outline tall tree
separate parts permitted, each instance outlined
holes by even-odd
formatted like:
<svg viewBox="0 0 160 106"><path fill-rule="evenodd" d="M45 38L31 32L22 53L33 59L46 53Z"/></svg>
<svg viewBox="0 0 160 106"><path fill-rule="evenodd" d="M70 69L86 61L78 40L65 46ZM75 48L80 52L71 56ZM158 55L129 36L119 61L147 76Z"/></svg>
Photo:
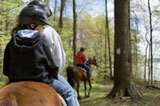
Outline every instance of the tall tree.
<svg viewBox="0 0 160 106"><path fill-rule="evenodd" d="M151 65L150 69L151 73L150 71L150 76L149 76L151 79L151 86L153 83L153 55L152 42L152 29L153 31L152 26L152 14L150 4L150 0L148 0L148 6L149 16L150 30L150 46L149 44L150 50L150 67Z"/></svg>
<svg viewBox="0 0 160 106"><path fill-rule="evenodd" d="M76 8L76 0L73 0L73 21L74 19L73 26L73 55L74 63L73 63L75 66L75 61L76 47L76 42L77 36L76 38L77 30L77 21Z"/></svg>
<svg viewBox="0 0 160 106"><path fill-rule="evenodd" d="M63 13L65 5L65 0L61 0L61 5L60 12L59 23L60 33L63 27Z"/></svg>
<svg viewBox="0 0 160 106"><path fill-rule="evenodd" d="M115 48L114 56L115 63L114 61L114 85L111 91L108 95L109 98L116 98L118 95L118 97L129 96L136 99L139 99L141 96L139 92L136 88L133 82L132 75L132 68L131 53L130 32L129 34L130 26L130 22L128 21L130 17L129 6L129 0L116 0L114 1L115 11L114 9L115 17L115 40L114 38L115 45L114 50Z"/></svg>
<svg viewBox="0 0 160 106"><path fill-rule="evenodd" d="M108 49L109 59L110 73L110 77L112 80L112 63L111 52L110 39L109 25L108 16L107 2L107 0L105 0L105 4L106 18L106 28L105 32L106 30L106 35L105 39L107 38L108 42ZM107 52L106 47L107 49L107 45L106 42L107 44L106 40L105 41L105 65L107 65L107 55L106 57ZM107 66L106 69L107 71Z"/></svg>
<svg viewBox="0 0 160 106"><path fill-rule="evenodd" d="M53 19L55 22L56 17L57 5L57 0L55 0L54 8Z"/></svg>

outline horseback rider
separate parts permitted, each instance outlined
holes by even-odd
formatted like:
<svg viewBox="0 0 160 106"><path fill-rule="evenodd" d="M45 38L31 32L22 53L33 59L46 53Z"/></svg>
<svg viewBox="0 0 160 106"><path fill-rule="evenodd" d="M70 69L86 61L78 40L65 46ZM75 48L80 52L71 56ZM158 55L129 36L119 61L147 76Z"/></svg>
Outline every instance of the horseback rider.
<svg viewBox="0 0 160 106"><path fill-rule="evenodd" d="M75 62L76 66L79 66L83 68L87 71L87 76L89 81L90 77L90 69L85 63L87 59L85 53L86 48L82 46L80 49L80 51L76 53L75 58Z"/></svg>
<svg viewBox="0 0 160 106"><path fill-rule="evenodd" d="M65 55L63 47L61 41L60 37L56 31L52 28L47 17L48 16L50 16L45 9L41 5L29 3L29 5L21 10L21 11L18 18L18 24L14 29L13 27L12 34L11 32L12 37L10 41L7 45L5 51L4 58L3 73L9 78L9 82L26 81L34 81L43 82L48 84L52 86L58 93L62 94L62 95L65 100L67 104L67 106L79 106L78 100L74 90L73 89L68 83L59 73L64 69L65 61ZM48 6L42 1L35 0L31 2L39 2L43 5Z"/></svg>

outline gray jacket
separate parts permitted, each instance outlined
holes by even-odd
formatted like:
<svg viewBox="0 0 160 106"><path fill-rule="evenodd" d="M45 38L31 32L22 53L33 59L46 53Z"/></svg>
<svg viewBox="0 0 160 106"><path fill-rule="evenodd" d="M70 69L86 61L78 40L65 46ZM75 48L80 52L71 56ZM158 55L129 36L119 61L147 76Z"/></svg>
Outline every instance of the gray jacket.
<svg viewBox="0 0 160 106"><path fill-rule="evenodd" d="M56 66L60 67L59 68L58 71L59 69L59 73L64 70L65 65L65 61L66 57L63 47L60 36L58 34L51 26L46 25L44 29L43 34L46 38L48 42L50 47L49 47L52 54L53 61L54 59L55 61Z"/></svg>

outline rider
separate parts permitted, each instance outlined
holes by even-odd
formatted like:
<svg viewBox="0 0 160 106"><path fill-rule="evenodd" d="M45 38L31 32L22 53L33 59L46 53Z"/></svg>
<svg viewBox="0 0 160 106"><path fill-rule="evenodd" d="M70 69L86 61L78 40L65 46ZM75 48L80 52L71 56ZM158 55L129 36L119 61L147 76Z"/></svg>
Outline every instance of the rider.
<svg viewBox="0 0 160 106"><path fill-rule="evenodd" d="M58 64L59 69L59 73L63 70L64 70L65 64L65 58L66 58L63 47L60 36L58 34L51 26L47 25L43 26L45 27L44 30L43 34L47 36L47 39L51 46L55 52L52 53L53 56L51 56L55 59L57 66ZM67 103L69 102L68 101L72 102L72 105L79 106L78 100L77 100L75 91L74 90L66 80L59 74L58 73L58 80L55 79L54 83L52 83L52 85L58 93L62 94L64 95L62 95L65 100L67 100ZM53 11L51 7L47 4L41 0L35 0L31 1L28 5L28 6L30 5L34 5L38 6L43 9L46 13L49 18L53 13ZM69 96L66 95L68 94L64 92L70 92ZM71 103L66 105L70 106L71 104ZM63 94L64 93L66 94ZM76 104L73 104L74 103Z"/></svg>
<svg viewBox="0 0 160 106"><path fill-rule="evenodd" d="M31 5L26 6L28 7L23 8L19 15L18 21L18 25L12 31L12 37L5 50L4 58L4 62L3 73L7 76L9 77L9 82L26 81L30 80L31 81L35 81L44 82L49 84L53 87L54 87L57 92L61 94L65 100L67 104L67 106L79 106L79 104L77 100L75 92L72 88L63 77L59 74L61 70L63 70L65 62L65 54L62 46L60 37L59 36L53 28L51 27L49 22L47 16L46 12L41 8L39 6Z"/></svg>
<svg viewBox="0 0 160 106"><path fill-rule="evenodd" d="M87 76L89 80L90 78L90 69L85 63L87 59L84 51L86 50L86 48L82 46L80 49L80 51L76 53L75 58L75 63L76 65L81 67L85 69L87 72Z"/></svg>

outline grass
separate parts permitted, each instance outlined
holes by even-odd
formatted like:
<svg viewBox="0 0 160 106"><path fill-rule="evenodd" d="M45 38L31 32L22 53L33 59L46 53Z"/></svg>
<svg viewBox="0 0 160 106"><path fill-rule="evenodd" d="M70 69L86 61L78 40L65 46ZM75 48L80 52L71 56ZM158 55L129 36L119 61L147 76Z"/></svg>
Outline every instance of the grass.
<svg viewBox="0 0 160 106"><path fill-rule="evenodd" d="M81 100L79 100L81 106L104 106L109 105L109 104L111 100L106 97L108 92L109 92L110 89L111 91L112 85L112 84L107 85L98 83L94 81L92 84L92 89L90 95L90 97L84 97L84 86L82 82L80 89ZM87 87L88 88L89 88L88 84Z"/></svg>
<svg viewBox="0 0 160 106"><path fill-rule="evenodd" d="M90 97L84 97L84 87L82 83L80 89L80 94L82 99L80 100L79 101L81 106L159 106L160 102L160 90L158 89L151 88L147 88L144 86L144 82L142 85L142 83L138 84L137 88L142 94L142 98L138 100L130 99L132 98L115 99L112 100L107 98L107 94L111 91L113 84L110 80L103 82L102 83L94 81L92 84L92 88Z"/></svg>
<svg viewBox="0 0 160 106"><path fill-rule="evenodd" d="M80 94L82 98L83 99L79 101L81 106L99 106L97 105L101 104L101 106L106 106L106 103L107 105L110 101L111 100L107 99L106 94L107 96L107 92L108 88L107 90L106 86L97 84L98 83L95 83L91 85L93 86L92 89L90 97L85 98L84 95L84 89L80 89L81 94L80 92ZM81 88L83 88L82 86Z"/></svg>

